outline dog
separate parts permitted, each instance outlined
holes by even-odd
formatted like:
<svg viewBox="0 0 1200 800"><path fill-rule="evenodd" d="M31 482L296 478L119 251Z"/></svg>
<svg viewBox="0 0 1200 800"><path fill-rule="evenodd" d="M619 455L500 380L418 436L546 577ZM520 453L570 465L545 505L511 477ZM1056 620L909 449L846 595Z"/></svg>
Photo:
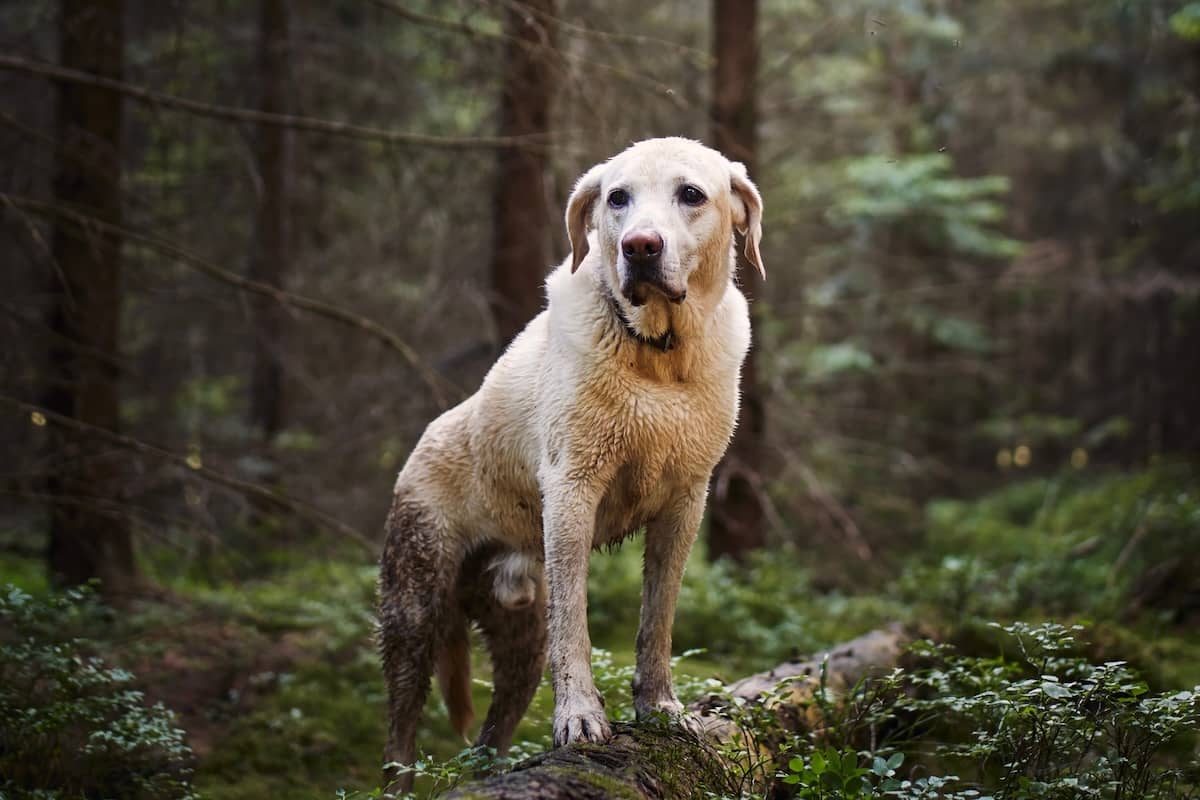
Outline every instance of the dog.
<svg viewBox="0 0 1200 800"><path fill-rule="evenodd" d="M554 692L553 740L556 746L580 741L603 742L612 734L591 670L586 608L589 552L645 529L644 580L632 692L638 718L660 713L687 724L670 673L671 629L684 567L701 522L710 476L731 438L738 412L740 368L751 341L747 302L735 283L735 229L744 234L746 258L766 277L761 256L762 201L744 166L692 140L666 137L637 143L582 175L569 198L565 218L572 255L546 279L547 307L514 339L473 396L430 423L396 482L380 569L379 640L388 693L390 721L385 761L398 766L413 763L417 722L435 672L453 725L464 737L473 720L470 691L468 628L474 621L491 652L495 694L476 743L503 754L538 685L548 656ZM412 776L404 772L397 783L410 788Z"/></svg>

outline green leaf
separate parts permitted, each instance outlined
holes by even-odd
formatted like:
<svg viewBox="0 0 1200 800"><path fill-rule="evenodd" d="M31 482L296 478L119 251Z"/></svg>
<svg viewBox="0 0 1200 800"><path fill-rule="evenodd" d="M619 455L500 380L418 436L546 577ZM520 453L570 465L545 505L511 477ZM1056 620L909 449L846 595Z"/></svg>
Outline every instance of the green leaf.
<svg viewBox="0 0 1200 800"><path fill-rule="evenodd" d="M813 378L824 378L851 370L870 371L875 365L875 359L869 352L848 341L815 347L807 358L807 374Z"/></svg>
<svg viewBox="0 0 1200 800"><path fill-rule="evenodd" d="M1200 3L1194 2L1187 4L1170 17L1169 24L1172 31L1182 39L1193 42L1200 41Z"/></svg>
<svg viewBox="0 0 1200 800"><path fill-rule="evenodd" d="M1049 697L1056 699L1064 699L1074 696L1070 688L1059 683L1047 680L1044 680L1041 685L1042 692Z"/></svg>

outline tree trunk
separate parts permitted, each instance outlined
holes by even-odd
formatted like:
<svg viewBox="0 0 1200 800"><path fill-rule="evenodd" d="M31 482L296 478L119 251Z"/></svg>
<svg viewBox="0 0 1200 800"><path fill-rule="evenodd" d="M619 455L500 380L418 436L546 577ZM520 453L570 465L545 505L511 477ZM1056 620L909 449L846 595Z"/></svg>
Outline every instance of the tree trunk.
<svg viewBox="0 0 1200 800"><path fill-rule="evenodd" d="M115 432L119 427L118 368L121 238L60 219L54 226L52 245L53 266L47 321L52 332L44 405L48 410L79 420L84 426ZM129 523L120 506L122 452L83 432L63 431L55 434L53 470L47 485L51 497L48 564L52 579L58 585L73 585L98 577L110 599L129 592L137 578ZM121 95L108 90L62 81L57 88L57 163L54 184L55 203L117 226L121 223L121 136L123 116ZM124 0L63 0L60 9L61 65L112 79L123 77Z"/></svg>
<svg viewBox="0 0 1200 800"><path fill-rule="evenodd" d="M282 287L285 277L288 249L287 191L290 163L290 133L285 126L261 125L258 130L256 156L259 178L255 239L249 277L268 285ZM251 386L251 423L267 442L283 427L283 379L281 359L285 319L282 306L271 298L263 296L253 299L252 318L254 349ZM259 110L269 113L288 114L289 45L288 41L289 13L287 0L261 0L257 45L260 92Z"/></svg>
<svg viewBox="0 0 1200 800"><path fill-rule="evenodd" d="M767 792L774 768L748 773L743 759L731 759L727 753L742 749L753 759L772 755L759 750L767 744L746 737L735 723L720 714L722 706L712 698L692 704L689 710L698 716L705 735L695 737L660 725L616 724L614 738L604 745L579 744L550 751L518 764L511 772L468 784L449 794L450 798L486 798L510 800L599 800L603 798L704 798L716 796L762 796ZM910 636L897 624L865 635L805 661L785 663L772 670L746 678L728 687L728 694L751 703L759 702L784 679L793 678L790 688L768 706L775 717L787 729L799 732L819 724L811 699L820 687L823 664L826 687L835 691L851 688L865 678L888 672L899 663ZM737 741L747 742L745 748L718 748Z"/></svg>
<svg viewBox="0 0 1200 800"><path fill-rule="evenodd" d="M500 151L494 198L493 252L491 262L491 305L499 338L504 344L511 340L542 307L542 284L548 268L548 232L554 229L543 183L547 159L546 150L513 148ZM506 27L509 37L507 70L501 103L501 137L548 133L550 126L550 110L555 84L553 28L550 23L556 12L556 0L523 0L513 3L506 12Z"/></svg>
<svg viewBox="0 0 1200 800"><path fill-rule="evenodd" d="M713 561L725 555L741 562L750 551L765 545L764 468L766 445L766 415L763 391L758 378L756 343L749 353L741 372L741 407L737 429L725 457L714 473L708 536L708 555ZM757 0L715 0L714 5L713 142L727 157L744 163L753 176L756 151ZM761 295L764 282L737 247L740 284L751 301ZM753 302L751 315L755 341L761 327Z"/></svg>

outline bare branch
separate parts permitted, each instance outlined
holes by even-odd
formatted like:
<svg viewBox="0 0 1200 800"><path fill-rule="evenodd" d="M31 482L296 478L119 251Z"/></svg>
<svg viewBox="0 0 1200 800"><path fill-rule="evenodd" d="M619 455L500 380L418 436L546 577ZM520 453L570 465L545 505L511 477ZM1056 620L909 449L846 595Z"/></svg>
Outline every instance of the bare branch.
<svg viewBox="0 0 1200 800"><path fill-rule="evenodd" d="M415 350L394 333L375 321L326 302L290 292L280 288L246 278L166 241L142 234L48 202L0 193L0 198L15 206L65 219L81 227L118 235L127 241L143 245L195 268L211 277L251 293L266 296L283 305L311 312L365 332L372 336L396 352L416 371L432 393L435 402L442 410L449 406L449 395L462 396L462 391L432 370L420 357Z"/></svg>
<svg viewBox="0 0 1200 800"><path fill-rule="evenodd" d="M672 40L638 34L630 34L614 31L601 30L572 22L563 17L536 10L528 11L541 19L547 24L555 26L566 34L624 45L653 48L657 50L675 50L679 55L689 57L693 66L706 70L712 67L713 57L708 51ZM513 8L517 7L512 0L499 0L500 4Z"/></svg>
<svg viewBox="0 0 1200 800"><path fill-rule="evenodd" d="M503 31L491 31L475 27L464 22L426 14L409 9L400 3L393 0L369 0L375 5L386 10L407 21L424 26L431 27L475 38L491 39L499 41L515 39Z"/></svg>
<svg viewBox="0 0 1200 800"><path fill-rule="evenodd" d="M823 484L812 469L805 463L788 451L782 451L785 458L801 477L811 499L822 507L831 520L844 536L849 549L862 561L870 561L873 557L872 549L851 514Z"/></svg>
<svg viewBox="0 0 1200 800"><path fill-rule="evenodd" d="M267 112L212 104L167 94L113 79L11 55L0 55L0 69L59 81L93 86L117 92L146 105L191 113L211 118L262 125L274 125L313 133L386 142L393 145L455 150L479 149L542 148L549 147L549 137L542 135L523 137L448 137L407 133L337 121Z"/></svg>
<svg viewBox="0 0 1200 800"><path fill-rule="evenodd" d="M258 484L243 480L209 468L189 457L181 455L132 437L84 423L67 416L58 414L43 407L0 394L0 402L25 414L38 415L45 421L72 430L95 436L107 442L141 453L147 454L176 465L214 484L219 485L264 502L336 532L359 545L373 556L378 554L378 545L363 533L306 502Z"/></svg>
<svg viewBox="0 0 1200 800"><path fill-rule="evenodd" d="M672 46L691 52L686 46L647 37L606 33L571 24L543 12L529 11L523 6L512 6L509 2L505 4L536 16L546 21L539 24L542 42L532 42L505 32L494 32L472 26L466 23L413 11L392 0L370 0L373 4L411 22L475 38L511 42L514 46L530 52L553 50L562 61L581 64L593 70L611 74L657 96L664 97L682 109L688 106L687 102L678 96L674 88L651 77L618 65L588 59L563 49L557 49L550 46L545 34L545 25L564 23L577 34L588 33L594 38L629 40L644 46ZM548 59L546 67L558 69L552 60ZM709 61L705 60L698 63L706 68Z"/></svg>

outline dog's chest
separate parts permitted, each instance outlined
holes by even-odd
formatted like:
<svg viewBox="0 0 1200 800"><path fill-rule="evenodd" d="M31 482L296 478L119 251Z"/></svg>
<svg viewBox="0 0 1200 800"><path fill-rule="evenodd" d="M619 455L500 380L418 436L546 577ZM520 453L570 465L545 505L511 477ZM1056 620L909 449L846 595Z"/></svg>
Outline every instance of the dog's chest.
<svg viewBox="0 0 1200 800"><path fill-rule="evenodd" d="M593 546L600 547L618 542L632 534L662 512L664 508L681 489L679 480L672 480L664 475L663 464L655 467L645 463L630 463L619 469L597 509L596 524L593 536Z"/></svg>
<svg viewBox="0 0 1200 800"><path fill-rule="evenodd" d="M662 512L663 508L698 482L705 482L728 442L736 415L736 387L726 388L704 384L670 384L633 387L617 402L609 406L608 431L597 425L590 440L596 448L596 464L609 456L612 477L598 509L595 542L597 547L625 537Z"/></svg>

